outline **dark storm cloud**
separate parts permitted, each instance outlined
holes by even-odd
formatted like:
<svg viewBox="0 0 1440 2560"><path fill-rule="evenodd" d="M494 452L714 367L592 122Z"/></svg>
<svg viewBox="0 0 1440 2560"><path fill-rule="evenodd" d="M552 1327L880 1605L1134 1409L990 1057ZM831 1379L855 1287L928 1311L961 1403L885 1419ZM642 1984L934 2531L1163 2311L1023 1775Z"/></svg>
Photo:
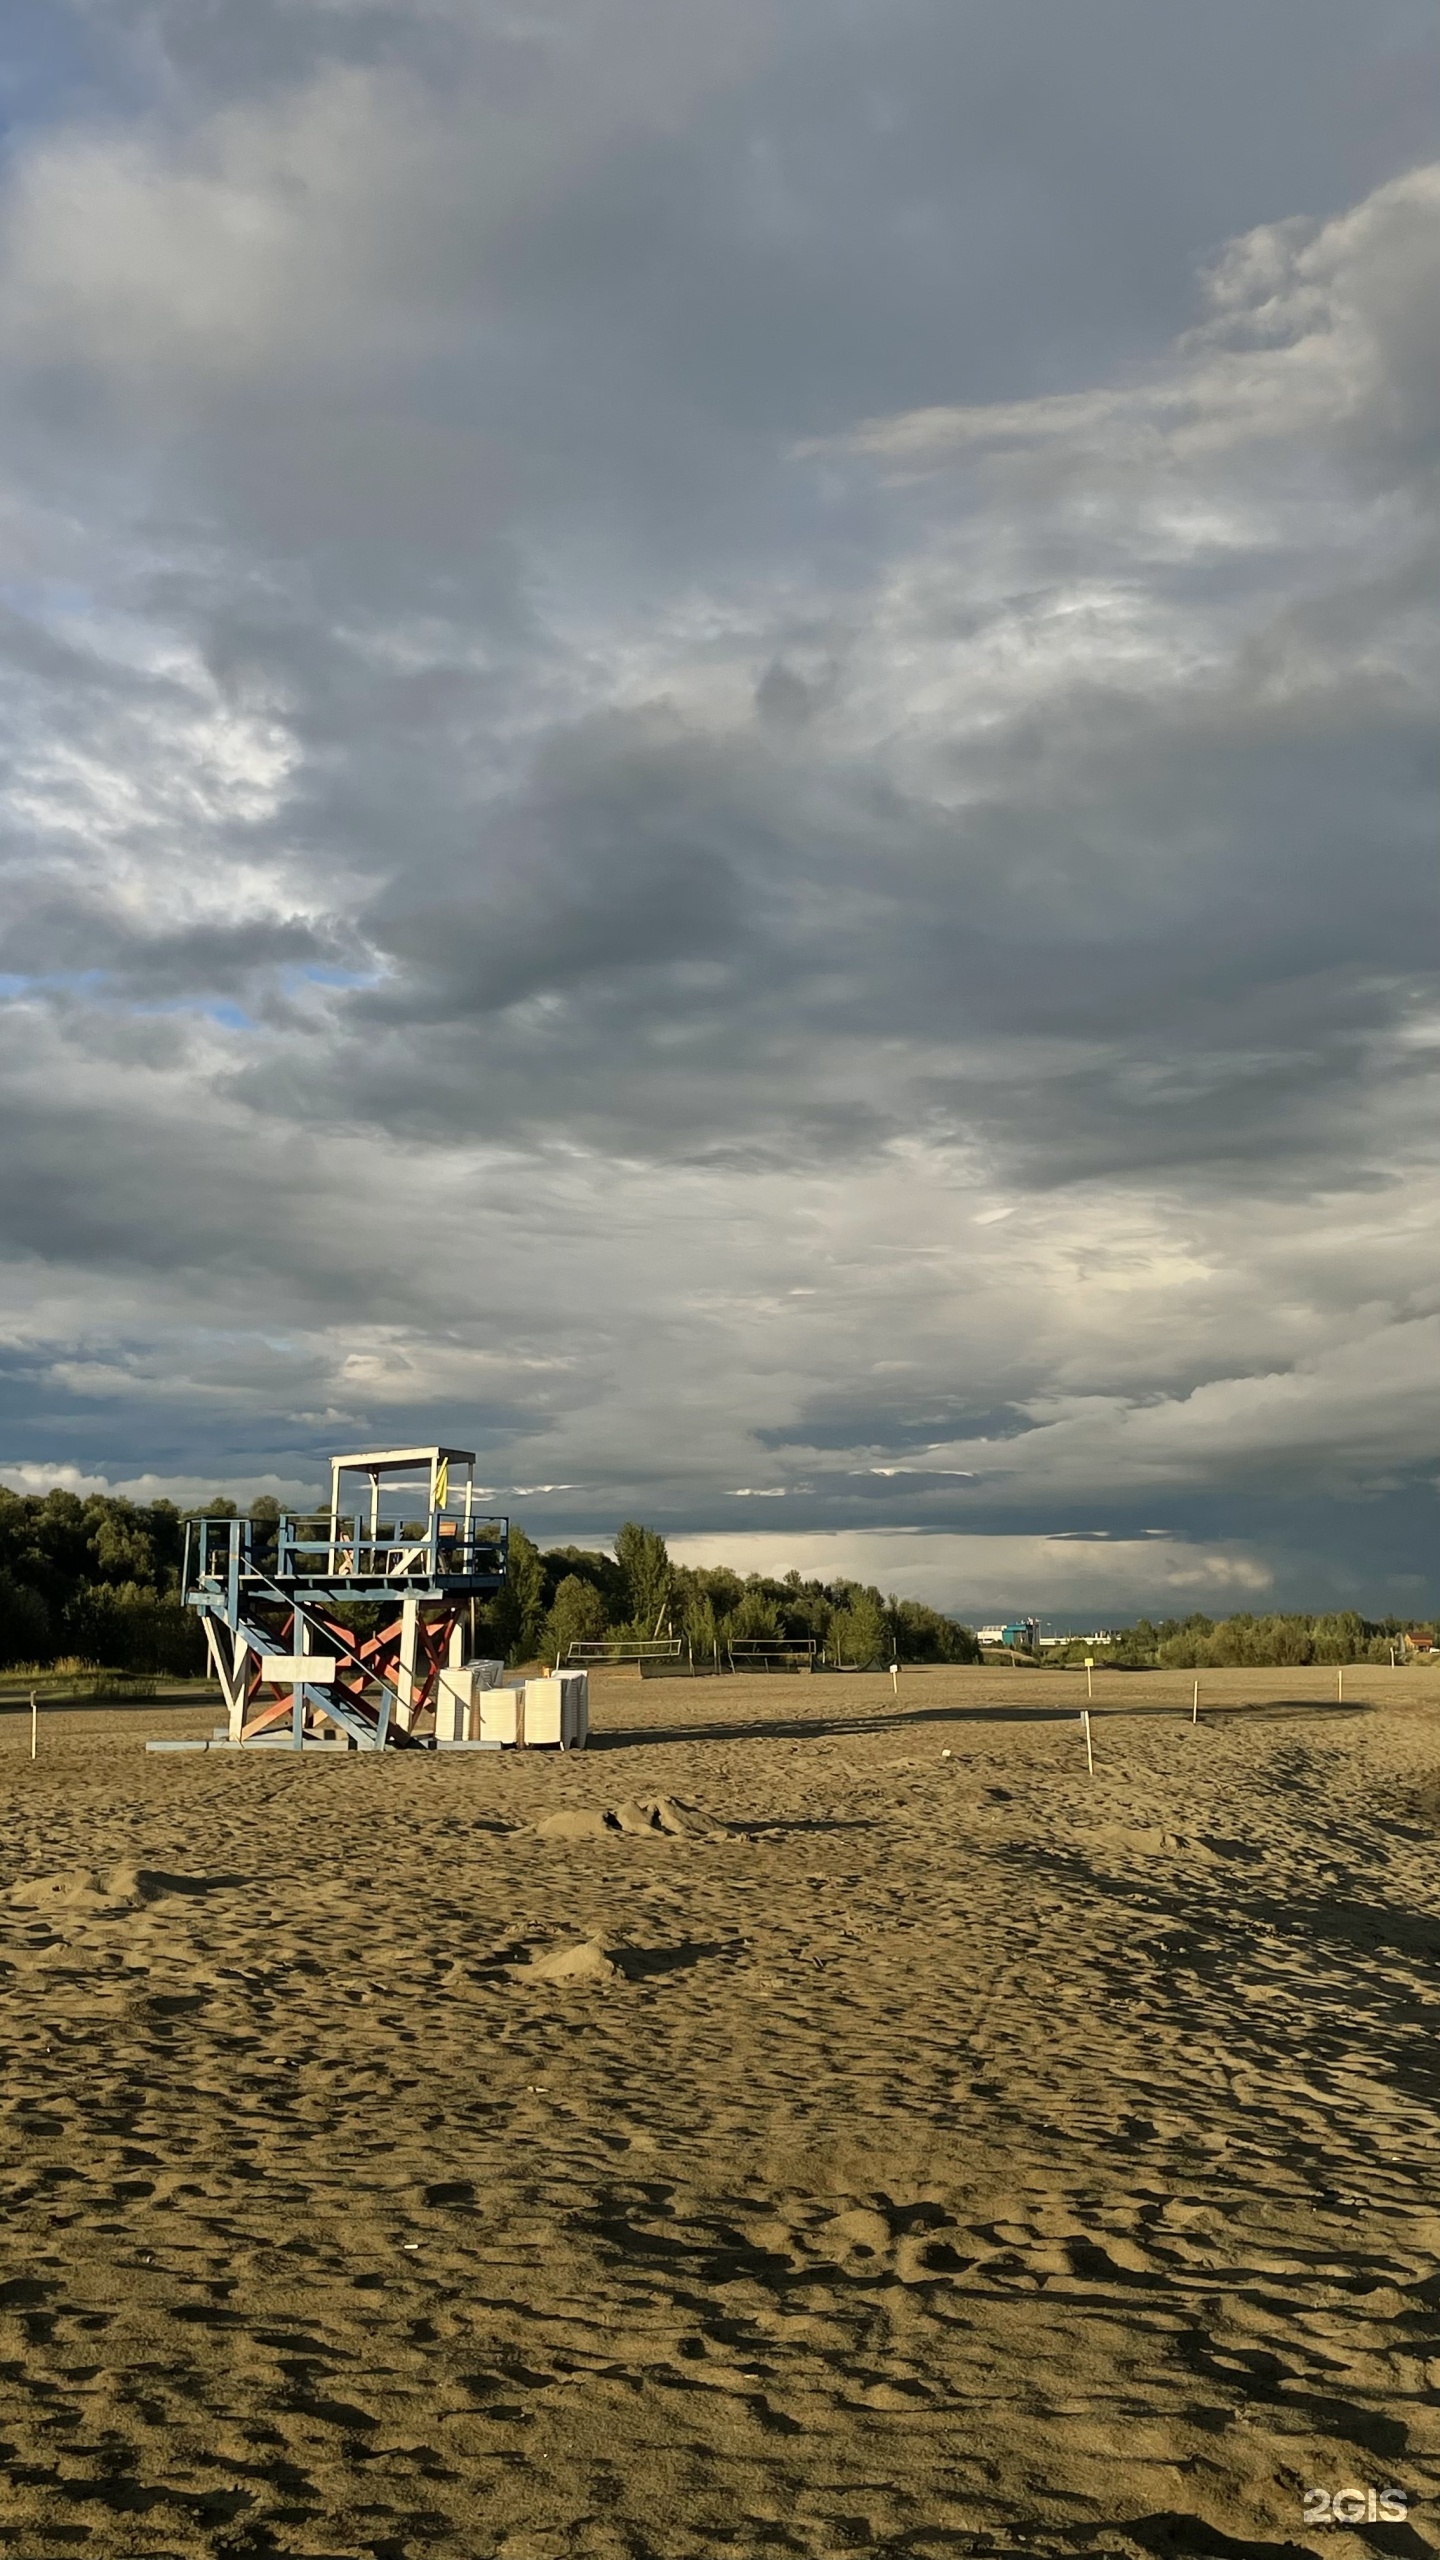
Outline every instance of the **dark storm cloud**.
<svg viewBox="0 0 1440 2560"><path fill-rule="evenodd" d="M732 961L748 936L736 854L744 848L756 869L756 821L716 786L715 760L665 722L606 722L598 735L572 736L539 774L524 809L481 827L471 862L446 865L447 904L439 906L422 862L397 879L363 921L377 950L403 966L406 982L354 1002L365 1019L464 1020L586 981L604 985L683 962ZM782 850L771 833L762 850L773 863Z"/></svg>
<svg viewBox="0 0 1440 2560"><path fill-rule="evenodd" d="M1156 1588L1260 1589L1271 1566L1226 1550L1225 1487L1382 1500L1384 1466L1420 1467L1433 1255L1422 1141L1436 1008L1423 962L1431 902L1436 178L1414 167L1433 25L1409 0L1158 11L1146 0L866 9L577 0L536 7L147 3L71 10L65 48L35 55L0 199L11 747L1 967L19 1002L5 1054L7 1430L27 1463L92 1419L112 1475L194 1435L294 1473L330 1441L467 1414L500 1479L568 1487L553 1522L596 1532L646 1502L677 1525L1037 1539L1111 1503L1122 1572L1145 1573L1135 1507L1154 1489L1214 1550L1155 1564Z"/></svg>

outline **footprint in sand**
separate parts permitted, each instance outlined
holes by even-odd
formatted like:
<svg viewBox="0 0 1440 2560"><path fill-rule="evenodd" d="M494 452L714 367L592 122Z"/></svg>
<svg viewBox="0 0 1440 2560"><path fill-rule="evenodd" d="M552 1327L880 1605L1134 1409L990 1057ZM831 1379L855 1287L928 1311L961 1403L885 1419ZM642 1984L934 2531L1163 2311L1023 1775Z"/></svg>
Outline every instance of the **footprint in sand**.
<svg viewBox="0 0 1440 2560"><path fill-rule="evenodd" d="M23 1881L12 1888L7 1900L13 1908L38 1912L44 1915L90 1912L116 1908L116 1898L107 1894L99 1876L87 1870L67 1870Z"/></svg>
<svg viewBox="0 0 1440 2560"><path fill-rule="evenodd" d="M1084 1835L1087 1841L1132 1857L1184 1856L1204 1862L1211 1861L1217 1853L1209 1842L1200 1836L1177 1833L1158 1827L1139 1827L1120 1824L1089 1826Z"/></svg>
<svg viewBox="0 0 1440 2560"><path fill-rule="evenodd" d="M89 1869L65 1870L23 1880L11 1888L8 1898L11 1907L48 1914L120 1913L168 1896L204 1895L218 1885L242 1881L233 1877L216 1878L177 1874L121 1862L102 1877Z"/></svg>
<svg viewBox="0 0 1440 2560"><path fill-rule="evenodd" d="M877 2211L855 2207L835 2215L824 2226L820 2236L841 2262L872 2262L888 2257L891 2245L891 2231L887 2219Z"/></svg>
<svg viewBox="0 0 1440 2560"><path fill-rule="evenodd" d="M135 1909L163 1892L168 1880L129 1864L118 1865L103 1876L86 1869L64 1870L22 1881L13 1887L8 1898L12 1907L56 1918L102 1915L116 1916Z"/></svg>
<svg viewBox="0 0 1440 2560"><path fill-rule="evenodd" d="M599 1941L590 1940L532 1955L528 1962L506 1967L507 1977L525 1989L557 1986L569 1988L599 1987L624 1980L622 1969Z"/></svg>
<svg viewBox="0 0 1440 2560"><path fill-rule="evenodd" d="M976 2253L973 2243L961 2255L954 2244L959 2235L948 2212L930 2201L883 2211L876 2205L854 2205L830 2216L806 2236L805 2247L853 2280L897 2280L906 2286L925 2286L951 2279L971 2264Z"/></svg>
<svg viewBox="0 0 1440 2560"><path fill-rule="evenodd" d="M626 1800L609 1810L586 1808L555 1812L536 1825L536 1836L547 1840L572 1841L623 1836L704 1840L724 1836L723 1827L712 1822L700 1809L676 1797L663 1795Z"/></svg>
<svg viewBox="0 0 1440 2560"><path fill-rule="evenodd" d="M692 1941L663 1947L624 1945L599 1937L566 1945L536 1948L524 1962L511 1962L503 1967L504 1978L523 1987L591 1987L619 1983L637 1983L682 1972L709 1958L733 1959L744 1949L742 1940Z"/></svg>

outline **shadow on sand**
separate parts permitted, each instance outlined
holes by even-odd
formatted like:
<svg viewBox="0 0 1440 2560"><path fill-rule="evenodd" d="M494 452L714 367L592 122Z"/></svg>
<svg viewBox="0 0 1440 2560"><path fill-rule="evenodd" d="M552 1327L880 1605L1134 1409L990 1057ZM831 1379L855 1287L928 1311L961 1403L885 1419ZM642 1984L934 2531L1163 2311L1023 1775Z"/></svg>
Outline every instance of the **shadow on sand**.
<svg viewBox="0 0 1440 2560"><path fill-rule="evenodd" d="M850 1738L891 1733L905 1727L1016 1726L1075 1723L1086 1701L1080 1699L1074 1704L997 1705L876 1708L849 1716L822 1713L743 1719L704 1719L651 1726L620 1726L590 1731L590 1750L707 1741L779 1739ZM1359 1717L1374 1711L1367 1705L1291 1700L1200 1708L1200 1724L1214 1728L1232 1722L1317 1721ZM1143 1720L1190 1721L1190 1707L1182 1702L1120 1704L1091 1702L1092 1721Z"/></svg>

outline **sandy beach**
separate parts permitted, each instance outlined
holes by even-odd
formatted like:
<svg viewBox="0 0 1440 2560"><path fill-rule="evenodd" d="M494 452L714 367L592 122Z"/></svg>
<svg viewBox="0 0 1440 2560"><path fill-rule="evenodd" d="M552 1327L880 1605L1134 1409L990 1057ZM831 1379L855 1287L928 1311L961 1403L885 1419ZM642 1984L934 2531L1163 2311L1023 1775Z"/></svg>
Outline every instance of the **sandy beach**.
<svg viewBox="0 0 1440 2560"><path fill-rule="evenodd" d="M13 2560L291 2554L314 2560L668 2560L669 2554L1414 2552L1437 2549L1440 2356L1440 1675L1355 1669L1338 1704L1334 1672L1207 1673L1192 1727L1190 1675L1097 1678L1094 1777L1077 1724L1083 1677L954 1670L876 1677L597 1684L590 1751L558 1758L146 1756L146 1734L208 1731L210 1708L48 1711L32 1766L28 1717L0 1718L5 2263L0 2291L0 2548ZM1307 2523L1306 2491L1404 2491L1405 2522Z"/></svg>

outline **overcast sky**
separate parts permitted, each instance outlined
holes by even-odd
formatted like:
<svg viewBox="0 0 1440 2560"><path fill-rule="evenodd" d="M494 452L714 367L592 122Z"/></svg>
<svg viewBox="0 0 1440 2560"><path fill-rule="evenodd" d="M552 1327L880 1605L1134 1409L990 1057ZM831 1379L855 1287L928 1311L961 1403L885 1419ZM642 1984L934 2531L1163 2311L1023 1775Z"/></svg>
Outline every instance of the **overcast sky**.
<svg viewBox="0 0 1440 2560"><path fill-rule="evenodd" d="M0 81L0 598L6 758L0 995L0 1476L13 1485L309 1495L331 1449L443 1436L478 1448L482 1482L539 1537L601 1541L638 1514L688 1555L861 1574L967 1613L1434 1606L1440 1267L1434 1224L1437 215L1434 10L1408 0L237 0L11 0Z"/></svg>

